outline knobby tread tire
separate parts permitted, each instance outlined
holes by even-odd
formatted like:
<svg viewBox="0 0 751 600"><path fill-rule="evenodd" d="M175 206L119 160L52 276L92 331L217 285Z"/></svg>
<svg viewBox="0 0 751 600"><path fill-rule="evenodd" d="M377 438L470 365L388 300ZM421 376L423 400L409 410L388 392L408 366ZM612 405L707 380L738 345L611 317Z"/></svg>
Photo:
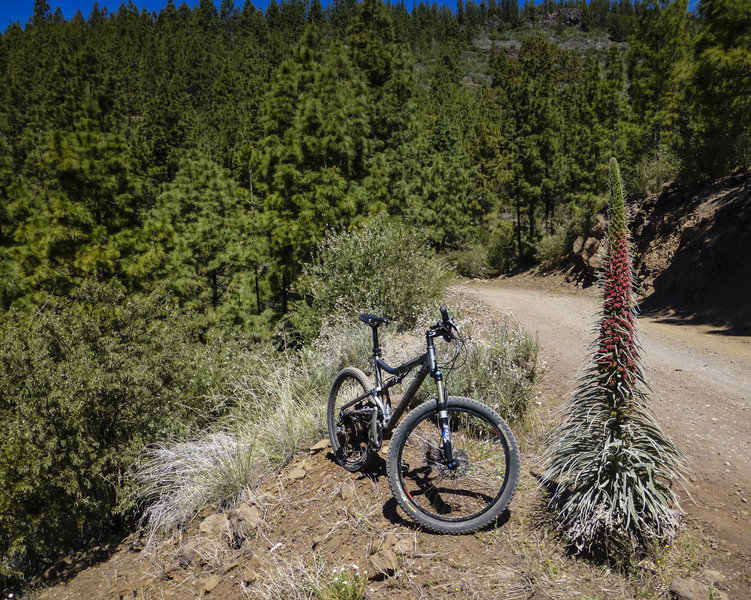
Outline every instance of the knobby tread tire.
<svg viewBox="0 0 751 600"><path fill-rule="evenodd" d="M436 532L456 535L474 532L496 520L507 508L514 496L520 475L520 460L518 446L513 433L507 423L491 408L472 399L460 397L449 397L447 409L464 409L487 420L494 425L503 436L504 448L508 451L507 462L508 476L500 496L480 515L470 519L455 521L442 520L432 517L421 510L408 496L402 485L400 473L402 450L413 428L426 416L437 412L436 404L432 401L421 405L410 413L400 424L393 434L388 454L387 471L390 487L397 501L408 516L430 530Z"/></svg>

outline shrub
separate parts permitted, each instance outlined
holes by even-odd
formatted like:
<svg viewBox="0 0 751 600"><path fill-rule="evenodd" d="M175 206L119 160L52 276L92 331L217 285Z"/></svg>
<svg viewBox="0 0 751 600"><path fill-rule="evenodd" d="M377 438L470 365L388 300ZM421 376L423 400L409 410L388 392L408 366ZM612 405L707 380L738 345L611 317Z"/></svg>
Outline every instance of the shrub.
<svg viewBox="0 0 751 600"><path fill-rule="evenodd" d="M536 255L539 262L544 265L550 265L562 260L572 253L573 244L577 237L582 236L587 237L595 224L597 213L605 201L601 198L590 194L586 194L575 198L568 206L568 215L556 224L555 233L543 237L536 245Z"/></svg>
<svg viewBox="0 0 751 600"><path fill-rule="evenodd" d="M333 568L324 562L319 555L313 555L312 560L306 563L300 558L291 561L277 560L274 567L266 571L255 586L254 595L262 600L362 600L366 597L367 577L359 572L359 568L355 564L348 567Z"/></svg>
<svg viewBox="0 0 751 600"><path fill-rule="evenodd" d="M670 485L684 473L684 456L660 429L650 412L635 330L635 312L633 306L633 275L629 255L628 232L625 215L623 187L617 161L611 159L611 215L603 273L604 299L598 337L589 366L580 378L576 391L565 405L565 418L549 438L545 456L546 468L542 480L556 488L550 503L556 510L556 519L576 550L602 553L613 561L627 559L635 552L654 548L657 541L671 540L679 526L676 497Z"/></svg>
<svg viewBox="0 0 751 600"><path fill-rule="evenodd" d="M571 253L572 245L568 243L566 230L559 228L552 234L546 235L539 240L535 245L536 251L536 256L539 263L545 266L553 264L564 258Z"/></svg>
<svg viewBox="0 0 751 600"><path fill-rule="evenodd" d="M238 498L265 475L282 467L298 449L321 438L325 429L326 398L333 373L318 354L308 348L283 354L268 347L261 347L234 357L233 378L214 391L211 404L231 407L226 416L219 420L208 430L194 437L167 439L143 450L134 477L140 502L145 506L142 519L153 541L160 532L173 529L191 518L196 512L210 504L228 504Z"/></svg>
<svg viewBox="0 0 751 600"><path fill-rule="evenodd" d="M13 311L5 314L0 325L0 435L3 441L0 457L0 577L13 577L34 574L54 557L105 526L117 526L131 505L125 474L143 445L166 435L179 434L221 412L222 407L208 405L206 398L209 388L220 383L224 357L214 355L213 346L198 341L203 332L188 315L177 315L171 302L158 294L126 298L116 284L88 283L81 288L82 301L42 308L34 317L24 317Z"/></svg>
<svg viewBox="0 0 751 600"><path fill-rule="evenodd" d="M428 246L422 236L403 225L379 215L363 228L355 231L332 232L318 245L316 259L304 267L303 273L296 285L296 290L305 299L295 303L289 315L289 321L303 340L315 339L326 320L351 319L361 312L370 312L380 314L397 323L400 328L412 328L420 311L436 305L439 297L450 279L449 271Z"/></svg>
<svg viewBox="0 0 751 600"><path fill-rule="evenodd" d="M476 278L486 277L489 271L487 248L481 245L475 245L450 253L449 258L454 265L455 271L460 275L465 277Z"/></svg>
<svg viewBox="0 0 751 600"><path fill-rule="evenodd" d="M488 248L488 262L490 273L495 275L509 272L518 266L518 251L514 237L514 226L512 222L506 221L499 221L491 236Z"/></svg>
<svg viewBox="0 0 751 600"><path fill-rule="evenodd" d="M467 352L466 363L451 374L447 384L452 395L466 396L484 403L496 410L503 417L511 421L518 420L526 414L538 374L539 345L518 323L507 320L501 323L486 324L485 329L479 336L467 330L461 333L467 336Z"/></svg>
<svg viewBox="0 0 751 600"><path fill-rule="evenodd" d="M633 192L642 195L646 195L650 193L659 193L664 185L674 180L678 175L681 169L681 162L671 151L662 150L646 156L637 164L631 175L629 189Z"/></svg>

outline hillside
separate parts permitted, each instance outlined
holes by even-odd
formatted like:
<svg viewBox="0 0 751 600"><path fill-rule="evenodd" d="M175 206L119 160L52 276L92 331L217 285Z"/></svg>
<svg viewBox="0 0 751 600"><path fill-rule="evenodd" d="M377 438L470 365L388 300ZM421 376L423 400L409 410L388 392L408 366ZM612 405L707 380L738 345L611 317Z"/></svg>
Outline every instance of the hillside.
<svg viewBox="0 0 751 600"><path fill-rule="evenodd" d="M747 335L751 332L751 263L746 259L751 253L751 176L744 174L700 186L689 187L674 185L667 187L660 193L631 201L631 228L636 278L642 294L641 311L674 322L711 324L730 334ZM598 225L577 243L566 267L568 279L589 287L596 278L596 252L604 232L605 215L601 212Z"/></svg>
<svg viewBox="0 0 751 600"><path fill-rule="evenodd" d="M205 508L180 535L146 550L145 540L136 534L125 540L109 559L76 575L78 564L62 561L49 572L48 584L56 584L39 594L38 600L150 598L348 598L322 592L341 583L343 567L348 587L364 589L364 598L493 598L578 600L582 598L643 599L670 598L670 585L683 578L722 598L745 599L751 587L751 548L738 525L749 520L744 498L751 486L748 461L742 460L748 416L743 409L744 375L751 366L751 352L743 340L733 340L731 347L707 333L682 326L675 328L655 320L642 327L643 341L650 359L649 380L656 392L659 420L694 459L691 493L697 504L683 496L688 515L685 532L655 559L642 561L630 577L570 556L552 526L537 479L542 438L555 418L560 397L571 389L574 374L583 358L597 301L592 289L584 291L561 285L560 279L526 277L475 284L471 289L486 300L493 313L512 313L540 338L547 371L536 392L534 405L525 425L514 427L521 442L522 474L517 494L499 526L473 535L449 537L421 531L397 509L386 479L383 460L365 474L350 474L334 464L326 440L297 455L292 462L234 506ZM705 399L717 395L716 385L724 385L723 407L731 410L707 409ZM707 451L708 447L721 449L722 455Z"/></svg>

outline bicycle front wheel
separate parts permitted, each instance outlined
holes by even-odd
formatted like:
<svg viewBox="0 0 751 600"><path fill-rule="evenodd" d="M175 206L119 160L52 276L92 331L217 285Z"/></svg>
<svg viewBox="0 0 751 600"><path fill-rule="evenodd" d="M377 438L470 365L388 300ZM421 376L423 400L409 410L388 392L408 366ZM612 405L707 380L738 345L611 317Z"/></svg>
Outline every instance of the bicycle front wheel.
<svg viewBox="0 0 751 600"><path fill-rule="evenodd" d="M474 531L494 521L507 507L515 493L520 471L519 450L511 429L497 413L481 403L465 398L449 397L447 406L451 436L453 460L450 468L445 460L437 408L434 402L423 404L408 415L392 436L387 465L390 486L398 502L409 516L427 528L436 532L456 534Z"/></svg>

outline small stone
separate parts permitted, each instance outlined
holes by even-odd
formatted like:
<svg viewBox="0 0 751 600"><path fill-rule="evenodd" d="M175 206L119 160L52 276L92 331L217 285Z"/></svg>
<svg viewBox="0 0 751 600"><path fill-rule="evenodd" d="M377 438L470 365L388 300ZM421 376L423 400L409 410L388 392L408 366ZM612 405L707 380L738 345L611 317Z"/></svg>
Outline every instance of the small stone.
<svg viewBox="0 0 751 600"><path fill-rule="evenodd" d="M312 446L311 446L310 450L314 452L325 450L325 449L330 447L330 441L327 439L323 439Z"/></svg>
<svg viewBox="0 0 751 600"><path fill-rule="evenodd" d="M243 571L240 578L243 583L249 584L255 582L258 576L256 569L252 566L248 565Z"/></svg>
<svg viewBox="0 0 751 600"><path fill-rule="evenodd" d="M710 569L706 569L702 574L702 577L704 581L713 586L717 583L720 583L726 579L724 575L718 571Z"/></svg>
<svg viewBox="0 0 751 600"><path fill-rule="evenodd" d="M222 511L221 513L212 514L204 519L199 526L199 530L211 538L216 538L224 534L228 533L228 522L225 515Z"/></svg>
<svg viewBox="0 0 751 600"><path fill-rule="evenodd" d="M214 574L203 578L199 579L198 584L200 592L200 595L207 594L211 593L217 586L220 583L221 579L219 576Z"/></svg>
<svg viewBox="0 0 751 600"><path fill-rule="evenodd" d="M340 490L339 497L344 501L351 501L354 497L354 489L348 485L344 485Z"/></svg>
<svg viewBox="0 0 751 600"><path fill-rule="evenodd" d="M291 480L299 480L303 479L306 475L306 471L303 469L298 467L291 470L288 474L288 478Z"/></svg>
<svg viewBox="0 0 751 600"><path fill-rule="evenodd" d="M251 535L254 530L258 528L262 520L260 512L256 506L243 502L235 508L230 511L230 523L232 534L232 539L237 543L242 543L242 541Z"/></svg>
<svg viewBox="0 0 751 600"><path fill-rule="evenodd" d="M397 542L397 544L393 547L394 551L398 554L407 555L411 555L415 551L414 544L412 540L407 538L403 538Z"/></svg>
<svg viewBox="0 0 751 600"><path fill-rule="evenodd" d="M318 536L314 537L312 543L312 548L314 549L318 546L323 542L324 542L326 538L323 534Z"/></svg>
<svg viewBox="0 0 751 600"><path fill-rule="evenodd" d="M170 580L178 578L180 575L184 573L184 569L177 560L167 565L164 571L165 577Z"/></svg>
<svg viewBox="0 0 751 600"><path fill-rule="evenodd" d="M370 579L375 580L383 579L394 574L398 568L398 557L392 549L388 548L383 548L370 557L369 562L371 568Z"/></svg>
<svg viewBox="0 0 751 600"><path fill-rule="evenodd" d="M130 587L124 587L117 590L116 596L119 600L123 600L135 597L135 590Z"/></svg>
<svg viewBox="0 0 751 600"><path fill-rule="evenodd" d="M240 561L234 561L223 567L223 574L226 574L234 570L240 566L241 565Z"/></svg>
<svg viewBox="0 0 751 600"><path fill-rule="evenodd" d="M743 503L747 503L749 501L746 498L742 497L741 500Z"/></svg>
<svg viewBox="0 0 751 600"><path fill-rule="evenodd" d="M184 569L190 566L197 553L195 544L190 544L181 548L177 556L177 561L180 567Z"/></svg>
<svg viewBox="0 0 751 600"><path fill-rule="evenodd" d="M258 557L254 554L246 563L241 573L240 578L243 583L253 583L258 577L258 573L261 569L261 565Z"/></svg>
<svg viewBox="0 0 751 600"><path fill-rule="evenodd" d="M675 578L670 585L670 591L677 600L709 600L709 596L706 585L693 578Z"/></svg>

